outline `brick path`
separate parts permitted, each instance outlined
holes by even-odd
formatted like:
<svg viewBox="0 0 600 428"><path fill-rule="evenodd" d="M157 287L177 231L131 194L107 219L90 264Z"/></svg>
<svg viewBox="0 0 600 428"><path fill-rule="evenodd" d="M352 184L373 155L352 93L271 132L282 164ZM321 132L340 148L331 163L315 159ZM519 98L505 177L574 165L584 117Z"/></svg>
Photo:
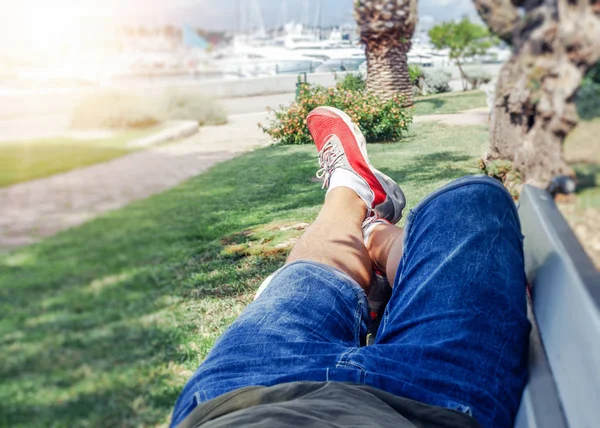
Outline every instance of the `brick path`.
<svg viewBox="0 0 600 428"><path fill-rule="evenodd" d="M0 189L0 250L24 246L65 229L79 225L105 212L123 207L130 203L170 189L180 183L205 171L216 163L232 158L244 152L270 142L256 125L266 117L266 113L231 116L226 126L202 128L199 133L178 143L154 148L126 156L112 161L83 168L46 178L23 183Z"/></svg>

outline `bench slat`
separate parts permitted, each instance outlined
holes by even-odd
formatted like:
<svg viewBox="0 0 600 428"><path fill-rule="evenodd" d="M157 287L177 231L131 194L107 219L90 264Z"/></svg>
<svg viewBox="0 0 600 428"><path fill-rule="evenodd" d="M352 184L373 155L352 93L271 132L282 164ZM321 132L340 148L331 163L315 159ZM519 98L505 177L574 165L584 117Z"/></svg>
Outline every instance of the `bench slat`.
<svg viewBox="0 0 600 428"><path fill-rule="evenodd" d="M600 275L547 192L525 185L519 209L524 234L526 269L532 289L533 307L544 349L568 425L574 427L595 427L600 419ZM529 393L536 393L529 388Z"/></svg>

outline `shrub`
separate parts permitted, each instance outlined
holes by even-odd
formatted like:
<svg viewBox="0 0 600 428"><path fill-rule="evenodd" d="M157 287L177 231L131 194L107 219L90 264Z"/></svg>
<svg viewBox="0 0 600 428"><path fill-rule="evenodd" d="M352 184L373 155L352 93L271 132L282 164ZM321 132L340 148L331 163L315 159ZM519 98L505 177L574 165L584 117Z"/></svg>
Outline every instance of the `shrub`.
<svg viewBox="0 0 600 428"><path fill-rule="evenodd" d="M157 112L152 103L141 97L132 93L117 91L111 91L107 92L101 92L92 94L83 98L81 102L77 104L74 110L71 122L71 126L75 128L144 128L152 126L161 121Z"/></svg>
<svg viewBox="0 0 600 428"><path fill-rule="evenodd" d="M120 91L109 91L96 93L86 97L75 107L70 126L77 128L146 128L168 120L193 120L198 121L199 125L219 125L227 122L227 115L223 108L214 101L194 92L179 90L168 90L154 95L145 95Z"/></svg>
<svg viewBox="0 0 600 428"><path fill-rule="evenodd" d="M417 96L424 95L425 90L424 83L425 77L424 73L419 65L413 64L409 64L408 68L409 74L409 78L413 87L413 96Z"/></svg>
<svg viewBox="0 0 600 428"><path fill-rule="evenodd" d="M415 64L409 64L408 68L410 81L414 84L420 79L424 77L424 73L420 66Z"/></svg>
<svg viewBox="0 0 600 428"><path fill-rule="evenodd" d="M452 90L449 83L451 79L451 73L440 70L434 70L425 72L425 81L427 88L427 92L430 94L435 94L449 92Z"/></svg>
<svg viewBox="0 0 600 428"><path fill-rule="evenodd" d="M211 125L221 125L227 123L227 114L223 107L213 100L198 93L180 90L173 90L164 93L158 103L159 108L162 110L159 115L162 120L190 120L197 121L200 126Z"/></svg>
<svg viewBox="0 0 600 428"><path fill-rule="evenodd" d="M590 79L585 79L582 84L577 93L577 109L580 116L583 120L592 119L600 116L600 84L595 83Z"/></svg>
<svg viewBox="0 0 600 428"><path fill-rule="evenodd" d="M409 110L401 107L403 99L399 94L389 101L384 101L376 96L366 92L334 88L327 89L318 85L305 85L300 89L299 98L288 107L275 112L275 117L265 126L261 125L262 129L276 141L282 144L311 144L312 140L306 125L306 118L309 112L319 106L330 106L344 110L362 130L368 143L391 141L399 139L408 131L408 127L413 120Z"/></svg>
<svg viewBox="0 0 600 428"><path fill-rule="evenodd" d="M491 82L492 78L491 74L481 69L477 69L475 70L465 71L465 77L471 88L472 89L478 89L481 85L486 84Z"/></svg>
<svg viewBox="0 0 600 428"><path fill-rule="evenodd" d="M366 81L362 74L358 73L349 73L341 80L336 74L336 87L338 90L361 91L366 90Z"/></svg>
<svg viewBox="0 0 600 428"><path fill-rule="evenodd" d="M600 62L597 62L588 72L586 75L585 79L597 84L600 84Z"/></svg>
<svg viewBox="0 0 600 428"><path fill-rule="evenodd" d="M579 115L583 119L592 119L600 116L600 61L590 70L584 79L577 93L577 107Z"/></svg>
<svg viewBox="0 0 600 428"><path fill-rule="evenodd" d="M518 200L519 198L522 185L522 179L521 175L514 166L511 161L501 159L487 162L487 164L482 158L479 162L479 167L483 172L484 174L496 179L503 183L503 184L512 195L513 199Z"/></svg>

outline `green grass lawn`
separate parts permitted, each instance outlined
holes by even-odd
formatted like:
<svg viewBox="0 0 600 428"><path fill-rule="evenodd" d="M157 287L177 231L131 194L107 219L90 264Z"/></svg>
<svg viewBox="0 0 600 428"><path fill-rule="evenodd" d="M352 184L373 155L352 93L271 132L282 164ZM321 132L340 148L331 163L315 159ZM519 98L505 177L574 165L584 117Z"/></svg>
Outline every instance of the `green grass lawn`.
<svg viewBox="0 0 600 428"><path fill-rule="evenodd" d="M163 127L159 125L145 130L134 130L117 132L115 136L109 139L79 140L64 137L48 139L13 142L0 142L0 187L44 177L117 158L138 149L138 148L127 147L127 143L159 131Z"/></svg>
<svg viewBox="0 0 600 428"><path fill-rule="evenodd" d="M175 400L188 377L193 373L219 335L250 301L262 280L284 262L289 246L283 245L303 232L293 225L315 219L325 194L313 179L318 164L313 146L264 148L224 163L166 193L136 203L29 247L0 256L0 426L85 426L153 426L167 423ZM372 162L404 186L410 208L430 192L454 178L477 172L477 161L488 135L485 127L452 127L428 123L413 125L413 136L397 144L369 145Z"/></svg>
<svg viewBox="0 0 600 428"><path fill-rule="evenodd" d="M486 94L482 91L468 91L466 92L454 92L445 94L441 94L423 97L419 97L415 99L413 114L417 116L422 115L441 114L458 113L467 110L480 107L486 107Z"/></svg>

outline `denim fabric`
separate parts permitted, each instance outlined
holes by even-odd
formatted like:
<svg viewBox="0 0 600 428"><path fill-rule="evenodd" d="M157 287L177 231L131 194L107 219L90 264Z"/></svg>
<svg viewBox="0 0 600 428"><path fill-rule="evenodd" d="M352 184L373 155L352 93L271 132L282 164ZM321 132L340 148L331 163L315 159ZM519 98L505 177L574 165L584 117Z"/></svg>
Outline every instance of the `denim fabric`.
<svg viewBox="0 0 600 428"><path fill-rule="evenodd" d="M527 377L526 360L530 326L526 313L525 279L520 226L515 205L510 196L498 182L484 177L468 177L451 183L427 198L409 214L405 231L405 246L392 297L386 310L374 346L364 346L369 319L366 297L360 286L346 275L332 268L312 262L295 262L281 269L261 296L252 303L223 335L184 389L175 407L173 425L178 424L199 404L236 389L256 385L269 386L292 381L330 381L363 383L396 395L470 414L484 427L511 427Z"/></svg>

